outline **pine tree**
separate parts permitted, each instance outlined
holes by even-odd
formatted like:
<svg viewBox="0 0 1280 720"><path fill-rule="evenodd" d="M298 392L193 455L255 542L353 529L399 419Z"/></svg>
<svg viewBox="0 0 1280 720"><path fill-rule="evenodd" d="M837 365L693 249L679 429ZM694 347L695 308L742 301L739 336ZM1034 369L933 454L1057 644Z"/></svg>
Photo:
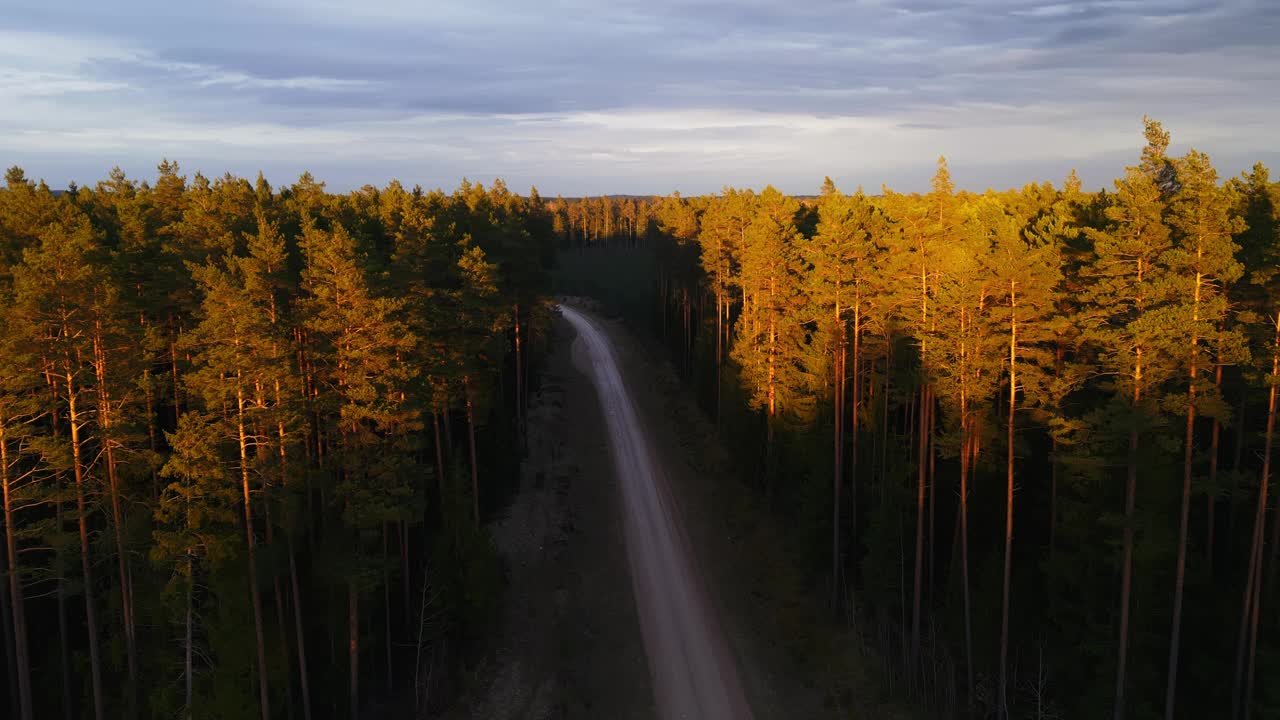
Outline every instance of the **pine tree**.
<svg viewBox="0 0 1280 720"><path fill-rule="evenodd" d="M1170 246L1169 231L1163 220L1164 206L1156 181L1137 168L1130 168L1124 179L1116 181L1116 197L1105 212L1108 223L1104 230L1087 230L1093 242L1095 257L1088 273L1093 281L1088 294L1087 338L1097 350L1097 362L1116 378L1114 385L1117 399L1125 403L1121 414L1129 426L1126 466L1120 609L1118 628L1116 689L1114 715L1119 720L1124 716L1130 616L1136 497L1142 430L1152 419L1151 391L1168 378L1167 328L1160 324L1156 310L1168 301L1168 286L1160 260Z"/></svg>
<svg viewBox="0 0 1280 720"><path fill-rule="evenodd" d="M1233 213L1234 198L1217 184L1217 176L1206 154L1193 150L1175 164L1178 188L1169 208L1169 222L1175 243L1162 259L1176 285L1178 298L1169 307L1171 326L1179 329L1180 340L1185 344L1187 381L1182 489L1168 677L1165 701L1165 720L1174 719L1192 483L1197 396L1205 393L1198 377L1199 370L1207 364L1203 342L1215 334L1236 333L1219 329L1225 321L1228 308L1222 286L1238 279L1244 270L1233 256L1237 248L1231 236L1243 229L1242 221Z"/></svg>
<svg viewBox="0 0 1280 720"><path fill-rule="evenodd" d="M716 303L716 418L719 423L722 400L722 369L724 362L724 348L732 334L731 329L731 293L740 271L742 253L746 244L746 232L751 220L752 194L727 187L721 195L709 201L699 223L698 240L701 250L700 262Z"/></svg>
<svg viewBox="0 0 1280 720"><path fill-rule="evenodd" d="M968 702L974 702L974 670L970 591L969 512L970 485L974 470L973 458L981 409L991 402L1000 370L999 360L1002 347L991 317L992 296L999 291L989 275L994 264L989 258L995 239L1016 230L998 200L985 198L975 212L975 231L960 238L954 253L935 283L933 299L937 311L926 337L924 362L929 369L942 410L954 418L954 449L959 461L958 539L965 646L966 687Z"/></svg>
<svg viewBox="0 0 1280 720"><path fill-rule="evenodd" d="M64 205L59 210L59 217L39 234L38 244L24 249L23 262L14 269L15 317L30 334L49 366L48 373L57 394L59 409L65 409L70 445L70 457L54 456L49 457L74 478L93 705L95 719L102 720L107 715L92 553L89 540L89 497L95 482L95 464L90 448L88 406L95 377L92 363L93 303L106 281L98 237L82 212Z"/></svg>
<svg viewBox="0 0 1280 720"><path fill-rule="evenodd" d="M273 385L278 376L280 357L271 322L271 307L263 304L264 294L253 292L241 263L230 257L222 263L193 267L191 272L203 290L199 322L186 340L187 346L196 353L196 369L188 375L187 385L203 397L205 407L222 414L215 430L233 445L234 453L223 459L239 481L250 594L254 617L260 710L264 720L271 717L265 631L258 567L258 545L251 478L256 474L254 464L266 441L256 430L261 426L260 418L268 409L262 390Z"/></svg>
<svg viewBox="0 0 1280 720"><path fill-rule="evenodd" d="M805 263L803 293L819 320L820 335L829 339L825 346L829 354L832 380L833 453L833 489L832 564L833 606L838 603L841 565L841 489L843 484L845 435L844 419L851 416L852 424L847 432L852 441L852 463L851 516L856 524L857 512L857 471L858 395L861 384L861 337L863 333L867 277L872 271L870 264L876 240L886 232L884 218L861 192L851 196L842 195L828 177L818 206L819 220L816 236L802 244L801 255ZM853 406L850 413L845 410L846 386L851 374L847 368L850 340L853 348L852 368Z"/></svg>
<svg viewBox="0 0 1280 720"><path fill-rule="evenodd" d="M155 509L157 525L150 554L153 562L170 569L170 579L165 591L182 597L184 712L190 718L196 706L194 685L197 659L206 653L196 651L198 607L203 604L196 596L199 576L220 564L233 553L237 498L234 481L224 460L223 436L216 418L194 412L183 415L175 432L166 436L172 452L160 474L169 481Z"/></svg>
<svg viewBox="0 0 1280 720"><path fill-rule="evenodd" d="M1263 383L1267 388L1267 412L1258 495L1252 529L1238 635L1232 699L1232 718L1250 717L1253 707L1253 689L1264 579L1263 561L1277 410L1277 393L1280 388L1280 186L1270 182L1267 169L1259 163L1244 180L1233 183L1232 189L1240 192L1242 209L1247 225L1237 236L1242 246L1242 255L1254 269L1250 278L1248 300L1261 322L1253 323L1254 344L1261 371L1270 360L1269 372L1264 375ZM1278 515L1272 522L1272 571L1275 571L1276 526L1280 521Z"/></svg>
<svg viewBox="0 0 1280 720"><path fill-rule="evenodd" d="M1030 400L1042 398L1052 376L1052 355L1046 348L1055 337L1054 318L1057 308L1058 290L1061 279L1059 248L1050 239L1034 233L1021 233L1014 225L1003 223L994 229L992 252L989 258L988 276L991 281L995 320L1007 334L1007 364L1005 368L1008 386L1008 401L1006 421L1006 493L998 704L1002 718L1009 715L1008 653L1010 640L1009 621L1011 603L1010 592L1013 552L1013 532L1016 458L1015 431L1019 408Z"/></svg>
<svg viewBox="0 0 1280 720"><path fill-rule="evenodd" d="M751 408L764 411L766 426L766 480L772 477L773 444L778 414L784 408L794 409L804 398L794 391L799 388L797 357L802 328L793 313L799 299L795 255L800 237L794 220L799 208L798 202L769 186L759 196L751 223L746 232L746 246L741 259L741 278L745 298L732 355L740 367L740 375L750 386Z"/></svg>
<svg viewBox="0 0 1280 720"><path fill-rule="evenodd" d="M13 308L11 290L0 284L0 328L6 329L0 336L0 499L3 503L6 576L1 590L7 592L9 615L0 619L12 627L14 672L17 677L18 716L23 720L34 720L35 704L31 679L33 666L26 609L22 564L18 556L23 534L17 514L21 505L30 504L35 477L31 425L42 414L36 400L38 375L30 372L34 360L27 351L28 339L21 335L22 325Z"/></svg>
<svg viewBox="0 0 1280 720"><path fill-rule="evenodd" d="M939 158L937 171L933 179L931 192L923 198L886 194L886 207L898 231L897 243L900 247L891 270L898 282L895 288L899 312L914 330L918 354L922 361L931 353L928 337L937 314L930 305L939 272L953 259L955 245L968 232L962 202L956 196L945 158ZM916 456L916 528L911 629L911 665L916 668L919 661L924 570L927 478L931 455L930 442L934 398L929 366L921 364L917 408L918 417Z"/></svg>
<svg viewBox="0 0 1280 720"><path fill-rule="evenodd" d="M368 280L353 239L340 224L327 232L308 226L302 244L305 256L303 279L305 323L322 349L320 381L332 404L341 457L335 492L345 524L355 532L344 564L348 591L350 702L352 718L359 714L359 597L376 583L377 575L362 553L370 530L398 517L396 510L414 493L394 467L380 460L384 438L410 419L402 393L413 372L401 359L413 350L417 342L398 317L405 303L377 295Z"/></svg>

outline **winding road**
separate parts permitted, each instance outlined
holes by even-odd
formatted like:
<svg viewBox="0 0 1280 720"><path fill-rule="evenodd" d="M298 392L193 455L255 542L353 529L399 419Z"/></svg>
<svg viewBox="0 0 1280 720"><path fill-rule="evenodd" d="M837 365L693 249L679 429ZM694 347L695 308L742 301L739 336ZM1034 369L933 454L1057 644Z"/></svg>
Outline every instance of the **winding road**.
<svg viewBox="0 0 1280 720"><path fill-rule="evenodd" d="M612 455L622 494L625 538L633 590L659 714L665 720L750 720L753 716L745 698L735 662L706 593L659 460L627 390L611 340L592 317L563 304L559 311L578 333L574 351L575 362L594 382L608 428Z"/></svg>

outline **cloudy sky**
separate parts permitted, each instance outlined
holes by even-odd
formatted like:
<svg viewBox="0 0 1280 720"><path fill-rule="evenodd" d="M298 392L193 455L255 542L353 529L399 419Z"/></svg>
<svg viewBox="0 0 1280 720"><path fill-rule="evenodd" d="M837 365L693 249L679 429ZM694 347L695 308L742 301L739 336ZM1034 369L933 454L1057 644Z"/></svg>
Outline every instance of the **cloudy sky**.
<svg viewBox="0 0 1280 720"><path fill-rule="evenodd" d="M278 185L309 169L338 191L395 177L409 184L451 188L463 175L486 182L498 175L519 190L534 184L545 194L704 192L770 183L795 194L815 192L825 174L844 187L925 189L938 154L946 154L958 183L973 190L1060 179L1075 166L1091 188L1111 182L1140 152L1142 115L1151 114L1173 131L1175 152L1193 146L1211 153L1223 175L1234 174L1258 160L1280 167L1280 2L1271 0L1100 0L1073 3L1044 0L547 0L515 2L488 0L223 0L195 3L166 0L0 0L0 165L18 164L57 187L100 179L113 165L146 179L162 156L178 160L186 172L265 174Z"/></svg>

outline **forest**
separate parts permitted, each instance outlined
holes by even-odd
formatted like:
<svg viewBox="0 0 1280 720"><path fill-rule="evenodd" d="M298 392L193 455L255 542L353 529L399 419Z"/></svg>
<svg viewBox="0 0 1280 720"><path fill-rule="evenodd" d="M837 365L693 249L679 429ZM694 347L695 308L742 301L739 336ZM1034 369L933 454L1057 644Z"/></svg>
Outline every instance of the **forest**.
<svg viewBox="0 0 1280 720"><path fill-rule="evenodd" d="M1111 188L1087 193L1073 171L1060 187L1041 182L1005 192L958 192L942 159L928 193L843 194L829 179L815 198L730 188L712 196L652 198L631 209L613 197L554 203L567 286L605 300L663 346L737 458L744 485L789 523L813 593L827 593L836 623L851 625L883 661L886 690L909 697L933 716L1037 718L1276 717L1280 707L1280 623L1274 599L1280 574L1280 513L1270 488L1280 362L1280 190L1263 165L1224 181L1203 151L1169 156L1170 132L1148 118L1144 149ZM638 210L640 233L627 221Z"/></svg>
<svg viewBox="0 0 1280 720"><path fill-rule="evenodd" d="M0 192L0 479L3 491L3 660L9 717L321 718L438 713L457 695L502 599L503 571L483 526L502 507L522 457L522 425L559 292L596 296L665 353L736 459L742 488L785 522L805 583L831 610L814 624L850 628L883 667L882 689L939 718L1276 717L1280 706L1280 632L1280 510L1269 487L1280 382L1280 188L1263 166L1224 180L1200 150L1172 157L1168 131L1146 119L1145 146L1112 187L1092 193L1075 176L1007 191L958 192L942 159L927 193L843 193L828 179L817 197L731 188L710 196L547 198L464 181L452 194L391 183L338 195L308 174L284 188L233 176L188 178L166 160L152 182L115 172L92 186L53 190L12 167Z"/></svg>
<svg viewBox="0 0 1280 720"><path fill-rule="evenodd" d="M294 718L354 717L372 706L406 717L447 706L500 598L501 569L481 526L503 497L518 461L528 377L548 319L544 286L555 251L550 212L534 190L527 197L465 181L453 194L390 185L334 195L308 174L278 191L262 179L187 177L166 160L153 183L131 180L118 169L94 186L55 191L12 167L0 192L0 469L4 511L3 638L7 699L0 713L18 720L91 717Z"/></svg>

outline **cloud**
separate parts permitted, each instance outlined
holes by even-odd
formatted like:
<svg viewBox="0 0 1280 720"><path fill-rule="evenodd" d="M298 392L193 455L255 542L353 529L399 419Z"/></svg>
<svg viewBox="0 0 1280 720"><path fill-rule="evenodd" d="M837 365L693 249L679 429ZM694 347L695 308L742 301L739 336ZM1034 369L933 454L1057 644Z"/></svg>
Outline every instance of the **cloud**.
<svg viewBox="0 0 1280 720"><path fill-rule="evenodd" d="M422 4L405 0L370 0L359 7L337 0L243 0L197 5L133 0L104 6L31 5L14 9L0 38L0 156L14 157L54 182L91 180L116 163L146 175L162 155L208 171L292 173L310 167L339 189L398 175L409 181L450 185L462 176L505 175L516 187L536 181L546 193L708 191L728 183L775 184L796 192L810 192L827 173L875 188L884 180L911 189L924 188L938 153L948 153L960 182L1006 186L1061 176L1078 160L1087 183L1103 185L1137 155L1143 113L1162 118L1176 137L1235 164L1265 158L1280 93L1280 5L1200 0L1098 0L1073 4L1046 0L866 0L781 4L768 0L620 0L607 4L578 0L524 4L479 0Z"/></svg>

